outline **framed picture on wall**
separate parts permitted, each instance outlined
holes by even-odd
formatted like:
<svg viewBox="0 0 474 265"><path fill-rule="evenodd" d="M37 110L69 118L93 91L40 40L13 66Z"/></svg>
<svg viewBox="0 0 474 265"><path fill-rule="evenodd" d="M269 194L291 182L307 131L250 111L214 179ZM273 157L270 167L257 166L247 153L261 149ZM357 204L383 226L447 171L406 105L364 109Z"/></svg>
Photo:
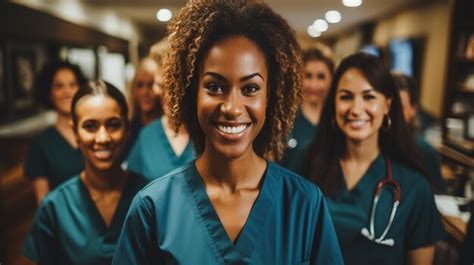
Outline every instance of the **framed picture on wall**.
<svg viewBox="0 0 474 265"><path fill-rule="evenodd" d="M5 58L4 51L2 43L0 43L0 106L4 105L6 102L6 84L5 63Z"/></svg>
<svg viewBox="0 0 474 265"><path fill-rule="evenodd" d="M32 108L35 102L34 97L34 84L36 72L36 57L34 48L21 47L23 48L16 47L12 47L10 55L10 63L11 83L10 92L13 105L16 110L22 110Z"/></svg>

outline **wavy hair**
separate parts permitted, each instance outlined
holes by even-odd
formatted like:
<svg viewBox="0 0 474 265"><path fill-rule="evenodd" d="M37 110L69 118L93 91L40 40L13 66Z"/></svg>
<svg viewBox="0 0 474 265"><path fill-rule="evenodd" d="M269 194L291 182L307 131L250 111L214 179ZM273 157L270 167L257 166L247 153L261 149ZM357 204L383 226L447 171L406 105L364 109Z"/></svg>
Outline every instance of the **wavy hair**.
<svg viewBox="0 0 474 265"><path fill-rule="evenodd" d="M203 154L205 143L205 136L198 122L196 111L197 107L197 94L198 74L203 62L204 57L208 50L218 41L227 37L240 35L248 38L258 46L265 56L269 75L269 98L267 107L265 124L253 144L256 153L266 158L281 159L288 133L292 127L298 104L301 100L302 64L300 48L294 36L294 32L283 18L275 13L263 2L239 0L235 1L215 0L211 1L199 0L191 0L169 25L169 43L167 56L164 65L164 81L170 112L170 120L176 130L183 124L190 134L191 139L198 155Z"/></svg>

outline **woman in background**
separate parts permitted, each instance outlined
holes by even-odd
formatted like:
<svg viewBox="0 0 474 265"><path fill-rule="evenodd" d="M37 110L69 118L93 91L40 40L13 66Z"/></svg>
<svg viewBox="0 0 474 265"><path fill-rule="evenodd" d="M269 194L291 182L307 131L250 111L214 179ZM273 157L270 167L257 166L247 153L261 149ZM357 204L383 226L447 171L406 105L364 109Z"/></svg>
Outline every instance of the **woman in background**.
<svg viewBox="0 0 474 265"><path fill-rule="evenodd" d="M112 264L334 264L342 264L339 248L325 202L318 188L305 179L267 160L270 157L280 158L297 109L299 98L301 63L299 47L288 24L261 1L189 1L170 25L170 46L164 77L171 120L175 129L185 126L189 131L199 158L153 182L137 194L128 214Z"/></svg>
<svg viewBox="0 0 474 265"><path fill-rule="evenodd" d="M419 90L414 79L406 75L397 73L392 73L395 83L400 95L404 118L408 125L409 130L416 136L416 144L421 154L423 165L426 170L427 174L434 186L436 192L446 192L446 184L441 174L441 159L437 151L426 141L422 135L417 132L416 118L418 106Z"/></svg>
<svg viewBox="0 0 474 265"><path fill-rule="evenodd" d="M101 81L84 85L77 93L72 102L72 111L73 131L79 147L84 157L85 167L83 171L58 187L45 197L38 210L23 255L37 264L110 264L121 229L127 212L134 195L146 183L144 177L124 171L121 167L126 142L129 131L129 126L127 113L128 109L125 98L119 90L110 84Z"/></svg>
<svg viewBox="0 0 474 265"><path fill-rule="evenodd" d="M169 111L166 107L166 97L163 92L162 75L161 69L164 61L164 56L168 43L166 38L152 46L150 52L150 56L155 62L158 67L157 82L156 90L155 94L160 95L161 102L163 102L163 117L152 122L140 132L129 154L127 164L128 169L144 176L151 180L158 178L175 169L191 161L195 158L195 154L189 139L189 135L185 128L181 127L178 132L174 131L169 120Z"/></svg>
<svg viewBox="0 0 474 265"><path fill-rule="evenodd" d="M325 100L330 88L334 66L332 59L327 56L319 49L312 48L303 52L303 57L304 71L302 93L303 91L303 103L296 115L294 126L289 138L287 145L287 149L281 164L285 167L297 173L301 174L305 154L316 132Z"/></svg>
<svg viewBox="0 0 474 265"><path fill-rule="evenodd" d="M57 114L57 119L54 127L49 128L35 137L32 141L29 148L24 166L24 174L33 180L33 185L38 205L48 192L72 176L79 173L83 168L83 158L75 140L74 133L71 128L71 102L74 95L78 89L86 80L79 67L73 64L66 62L60 62L54 64L48 65L43 68L37 80L36 88L38 100L46 107L54 109Z"/></svg>
<svg viewBox="0 0 474 265"><path fill-rule="evenodd" d="M132 148L142 128L146 125L161 117L163 113L162 100L161 77L161 71L160 67L156 61L150 57L146 57L140 61L131 84L129 105L131 110L130 117L131 115L130 142L128 148Z"/></svg>
<svg viewBox="0 0 474 265"><path fill-rule="evenodd" d="M319 185L326 196L344 259L345 264L418 264L432 264L435 242L443 238L443 228L431 188L421 169L414 142L404 122L399 95L389 71L380 60L368 54L358 53L344 59L336 71L333 82L324 107L317 135L309 150L307 164L306 176ZM383 183L381 193L376 192L376 188ZM381 194L378 199L374 194ZM394 201L399 198L397 206Z"/></svg>

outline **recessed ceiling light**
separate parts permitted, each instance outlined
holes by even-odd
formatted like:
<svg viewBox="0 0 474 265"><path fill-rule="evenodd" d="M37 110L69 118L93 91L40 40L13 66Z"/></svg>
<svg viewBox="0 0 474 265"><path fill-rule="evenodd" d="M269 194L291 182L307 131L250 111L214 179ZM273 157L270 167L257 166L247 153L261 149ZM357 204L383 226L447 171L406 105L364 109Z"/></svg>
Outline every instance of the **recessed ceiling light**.
<svg viewBox="0 0 474 265"><path fill-rule="evenodd" d="M340 22L342 17L340 13L341 12L339 12L335 10L331 10L327 12L326 11L325 18L329 23L336 23Z"/></svg>
<svg viewBox="0 0 474 265"><path fill-rule="evenodd" d="M361 5L362 4L362 0L342 0L343 4L348 7L356 7Z"/></svg>
<svg viewBox="0 0 474 265"><path fill-rule="evenodd" d="M328 28L328 23L323 19L318 19L313 22L313 24L314 28L318 31L321 32L325 32Z"/></svg>
<svg viewBox="0 0 474 265"><path fill-rule="evenodd" d="M314 25L310 25L307 29L307 33L312 37L316 38L320 36L321 36L321 32L315 29Z"/></svg>
<svg viewBox="0 0 474 265"><path fill-rule="evenodd" d="M156 17L159 21L164 22L166 22L170 20L172 17L172 12L168 9L161 9L156 13Z"/></svg>

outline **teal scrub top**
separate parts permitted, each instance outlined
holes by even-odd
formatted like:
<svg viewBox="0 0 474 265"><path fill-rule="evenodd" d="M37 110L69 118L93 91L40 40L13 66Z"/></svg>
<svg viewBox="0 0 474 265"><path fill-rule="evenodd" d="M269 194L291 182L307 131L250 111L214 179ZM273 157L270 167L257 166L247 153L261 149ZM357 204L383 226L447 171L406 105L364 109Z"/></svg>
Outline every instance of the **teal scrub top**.
<svg viewBox="0 0 474 265"><path fill-rule="evenodd" d="M392 160L392 178L399 183L401 191L400 203L393 222L385 239L394 239L394 246L381 245L369 240L360 233L363 228L369 228L371 208L373 204L375 186L379 181L385 178L385 163L383 155L379 155L370 166L365 174L350 192L345 186L337 195L327 197L329 207L344 259L345 265L362 265L373 264L382 265L406 263L407 251L430 245L443 238L444 232L442 223L434 201L434 197L429 184L423 176ZM375 234L378 239L387 225L392 205L393 194L388 188L384 188L377 206L375 217ZM344 178L341 172L340 178Z"/></svg>
<svg viewBox="0 0 474 265"><path fill-rule="evenodd" d="M303 114L300 109L297 113L294 124L294 128L290 134L289 139L287 143L287 148L280 164L284 167L296 173L301 174L306 153L317 131L317 125L313 125Z"/></svg>
<svg viewBox="0 0 474 265"><path fill-rule="evenodd" d="M129 173L129 178L120 199L109 228L105 223L90 195L89 191L81 180L79 176L75 176L47 195L38 208L34 222L22 254L38 264L86 264L90 265L99 264L110 264L112 259L115 248L127 212L134 195L147 183L144 177Z"/></svg>
<svg viewBox="0 0 474 265"><path fill-rule="evenodd" d="M271 162L268 163L260 191L246 222L235 244L229 238L208 196L195 164L192 162L163 177L154 181L138 193L133 202L126 219L112 264L116 265L127 264L204 264L208 265L219 264L331 264L335 265L343 264L336 236L324 197L317 187L303 178Z"/></svg>
<svg viewBox="0 0 474 265"><path fill-rule="evenodd" d="M180 156L177 156L170 144L163 128L162 118L151 123L147 126L143 128L129 155L127 163L128 164L127 169L142 175L151 180L158 178L183 165L195 159L195 154L191 142L189 142Z"/></svg>
<svg viewBox="0 0 474 265"><path fill-rule="evenodd" d="M70 178L75 175L80 173L83 169L84 165L82 153L79 148L73 148L57 130L54 126L37 135L32 141L28 150L24 166L24 174L30 178L44 177L48 178L49 184L51 190Z"/></svg>
<svg viewBox="0 0 474 265"><path fill-rule="evenodd" d="M431 179L437 191L442 193L446 191L447 186L441 174L441 159L439 154L421 135L417 135L416 140L416 144L421 154L422 161L425 168L427 172L426 172Z"/></svg>

